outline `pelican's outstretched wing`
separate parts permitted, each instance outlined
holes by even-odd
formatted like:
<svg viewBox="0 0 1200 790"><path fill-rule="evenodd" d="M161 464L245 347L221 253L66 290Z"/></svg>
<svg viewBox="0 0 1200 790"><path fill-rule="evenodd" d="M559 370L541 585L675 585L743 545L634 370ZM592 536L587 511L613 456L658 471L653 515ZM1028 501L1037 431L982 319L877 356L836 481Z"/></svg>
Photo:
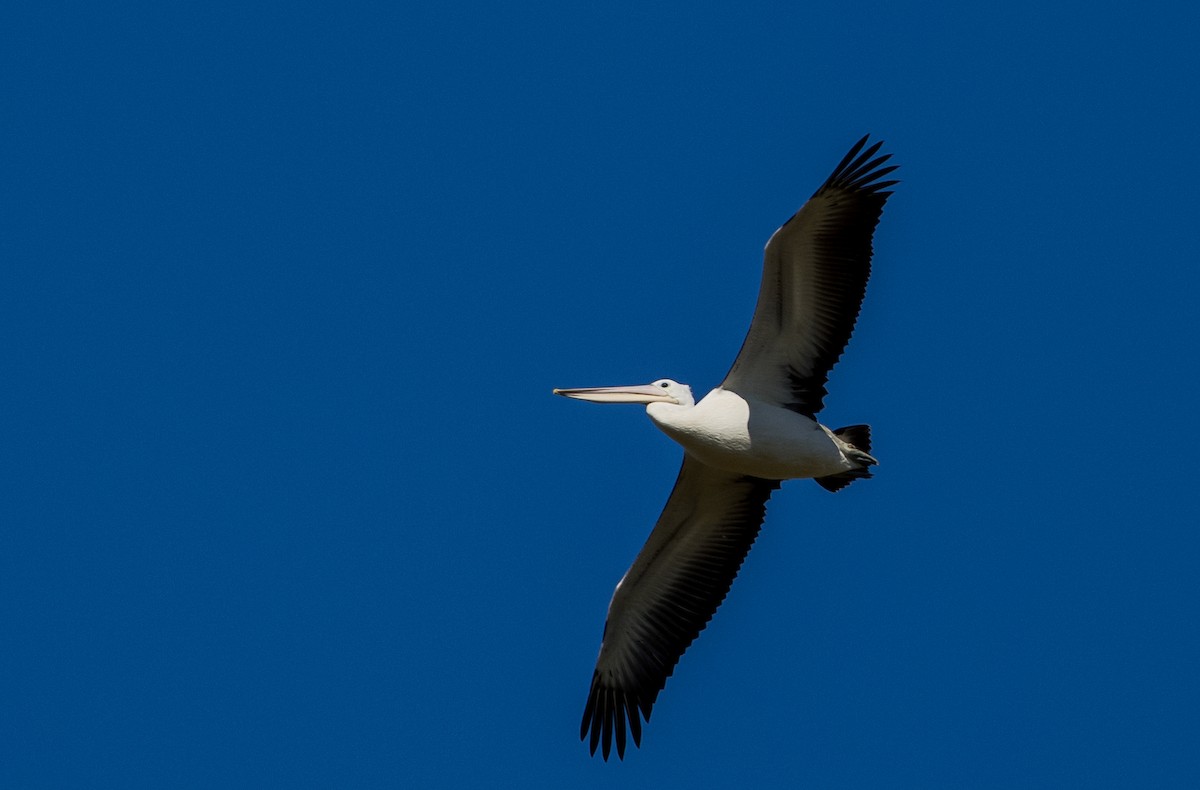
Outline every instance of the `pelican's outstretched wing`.
<svg viewBox="0 0 1200 790"><path fill-rule="evenodd" d="M601 646L581 724L581 739L589 736L592 754L602 741L604 759L608 758L615 735L618 756L624 757L627 728L635 744L640 745L641 716L648 722L653 704L682 654L701 632L724 599L761 526L767 500L780 482L718 471L686 455L678 479L661 516L634 563L618 585L610 603Z"/></svg>
<svg viewBox="0 0 1200 790"><path fill-rule="evenodd" d="M881 166L891 155L876 156L881 142L864 149L866 136L856 143L821 187L799 211L774 233L765 248L763 277L755 312L747 337L722 386L740 394L783 405L812 418L822 407L828 373L840 356L854 328L870 272L873 233L895 180L879 181L897 166Z"/></svg>

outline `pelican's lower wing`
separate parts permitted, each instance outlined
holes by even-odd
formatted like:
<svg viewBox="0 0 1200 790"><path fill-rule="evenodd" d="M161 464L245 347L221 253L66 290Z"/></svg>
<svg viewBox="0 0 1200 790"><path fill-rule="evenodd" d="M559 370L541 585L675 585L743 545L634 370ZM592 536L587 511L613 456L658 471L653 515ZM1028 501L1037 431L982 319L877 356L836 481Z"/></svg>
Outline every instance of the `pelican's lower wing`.
<svg viewBox="0 0 1200 790"><path fill-rule="evenodd" d="M780 482L724 472L707 466L686 454L678 479L661 516L636 560L618 585L609 606L602 644L582 720L581 739L589 736L592 754L602 741L604 759L608 758L615 735L618 756L623 757L628 732L640 746L641 716L648 722L653 704L682 654L701 632L724 599L760 529L767 500Z"/></svg>

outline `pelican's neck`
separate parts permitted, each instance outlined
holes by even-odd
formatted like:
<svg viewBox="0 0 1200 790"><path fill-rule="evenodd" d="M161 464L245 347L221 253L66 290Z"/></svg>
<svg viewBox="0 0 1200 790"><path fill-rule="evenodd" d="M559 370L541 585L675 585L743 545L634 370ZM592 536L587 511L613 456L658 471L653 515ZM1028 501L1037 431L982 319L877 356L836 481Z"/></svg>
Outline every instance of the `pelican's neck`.
<svg viewBox="0 0 1200 790"><path fill-rule="evenodd" d="M661 401L647 404L646 409L647 414L655 423L672 422L672 418L695 407L695 403L673 403Z"/></svg>

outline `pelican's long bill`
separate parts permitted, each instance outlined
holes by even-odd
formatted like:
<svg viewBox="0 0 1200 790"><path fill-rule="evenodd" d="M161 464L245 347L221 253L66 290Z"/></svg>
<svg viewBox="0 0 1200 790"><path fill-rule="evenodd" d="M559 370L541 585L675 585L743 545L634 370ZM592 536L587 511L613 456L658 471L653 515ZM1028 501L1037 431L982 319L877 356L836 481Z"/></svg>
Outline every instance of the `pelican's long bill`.
<svg viewBox="0 0 1200 790"><path fill-rule="evenodd" d="M676 399L668 392L667 388L650 384L640 385L609 387L554 389L552 393L565 397L601 403L632 403L645 404L662 401L676 403Z"/></svg>

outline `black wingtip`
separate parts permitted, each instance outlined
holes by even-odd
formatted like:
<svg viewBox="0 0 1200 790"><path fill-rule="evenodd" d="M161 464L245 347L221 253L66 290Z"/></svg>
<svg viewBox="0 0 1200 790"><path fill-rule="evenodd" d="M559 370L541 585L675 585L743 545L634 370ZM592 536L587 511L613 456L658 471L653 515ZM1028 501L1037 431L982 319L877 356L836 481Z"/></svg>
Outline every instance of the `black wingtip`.
<svg viewBox="0 0 1200 790"><path fill-rule="evenodd" d="M891 154L876 156L883 144L882 139L865 148L870 135L864 136L855 143L835 168L828 178L813 196L829 189L839 188L881 195L885 197L892 193L881 191L900 182L897 180L882 182L878 180L898 169L898 165L881 166L891 158Z"/></svg>
<svg viewBox="0 0 1200 790"><path fill-rule="evenodd" d="M589 742L589 752L594 757L598 749L606 762L612 754L614 743L617 758L623 760L630 736L635 746L640 747L642 731L638 716L639 702L636 697L618 689L606 687L601 681L598 674L594 674L581 723L580 738Z"/></svg>
<svg viewBox="0 0 1200 790"><path fill-rule="evenodd" d="M858 154L866 143L870 136L869 134L866 134L854 144L848 152L834 169L834 173L841 172ZM882 143L876 143L876 149Z"/></svg>

